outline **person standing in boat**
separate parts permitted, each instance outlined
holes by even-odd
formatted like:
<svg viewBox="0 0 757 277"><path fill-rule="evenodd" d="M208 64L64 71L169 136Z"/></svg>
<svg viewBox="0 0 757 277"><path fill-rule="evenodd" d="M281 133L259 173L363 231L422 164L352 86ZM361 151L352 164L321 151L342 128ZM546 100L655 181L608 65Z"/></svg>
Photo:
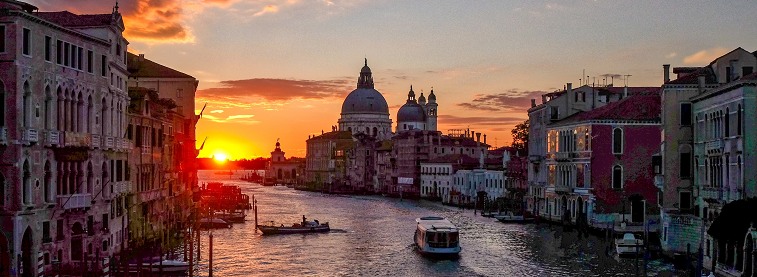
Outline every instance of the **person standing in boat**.
<svg viewBox="0 0 757 277"><path fill-rule="evenodd" d="M305 226L306 220L306 218L303 214L302 216L302 226Z"/></svg>

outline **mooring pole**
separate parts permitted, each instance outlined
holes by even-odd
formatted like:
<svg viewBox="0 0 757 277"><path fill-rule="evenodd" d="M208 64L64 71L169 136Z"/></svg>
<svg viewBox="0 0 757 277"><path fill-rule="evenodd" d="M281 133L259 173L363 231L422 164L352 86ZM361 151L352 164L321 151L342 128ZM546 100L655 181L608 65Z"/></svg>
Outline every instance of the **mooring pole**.
<svg viewBox="0 0 757 277"><path fill-rule="evenodd" d="M213 234L211 229L209 236L209 255L208 253L209 259L209 275L207 276L212 277L213 275Z"/></svg>

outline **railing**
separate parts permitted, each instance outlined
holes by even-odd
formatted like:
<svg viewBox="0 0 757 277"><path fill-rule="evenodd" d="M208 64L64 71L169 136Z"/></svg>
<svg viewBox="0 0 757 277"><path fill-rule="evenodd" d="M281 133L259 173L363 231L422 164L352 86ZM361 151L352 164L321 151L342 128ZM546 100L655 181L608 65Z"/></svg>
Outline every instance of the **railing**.
<svg viewBox="0 0 757 277"><path fill-rule="evenodd" d="M92 138L90 134L84 133L79 133L68 131L62 132L63 138L63 147L90 147L92 144Z"/></svg>
<svg viewBox="0 0 757 277"><path fill-rule="evenodd" d="M702 187L700 190L700 196L704 199L715 199L720 200L722 197L722 193L723 193L722 189L714 187Z"/></svg>
<svg viewBox="0 0 757 277"><path fill-rule="evenodd" d="M100 148L102 143L102 139L101 135L97 134L92 134L91 136L92 148Z"/></svg>
<svg viewBox="0 0 757 277"><path fill-rule="evenodd" d="M27 142L38 142L39 140L39 135L37 130L35 129L28 129L24 131L23 140Z"/></svg>
<svg viewBox="0 0 757 277"><path fill-rule="evenodd" d="M721 140L714 140L716 141L711 141L706 143L705 145L705 149L706 151L717 150L722 150L723 146L723 141Z"/></svg>
<svg viewBox="0 0 757 277"><path fill-rule="evenodd" d="M154 190L144 191L139 193L140 199L140 201L145 202L147 202L155 200L161 197L162 195L163 189L152 189Z"/></svg>
<svg viewBox="0 0 757 277"><path fill-rule="evenodd" d="M104 142L105 140L104 146L105 144L105 149L113 149L114 147L114 138L109 136L105 136L107 137L104 137Z"/></svg>
<svg viewBox="0 0 757 277"><path fill-rule="evenodd" d="M0 127L0 144L7 144L8 141L7 136L7 128L5 127Z"/></svg>
<svg viewBox="0 0 757 277"><path fill-rule="evenodd" d="M131 183L128 181L123 181L121 182L117 182L113 184L113 193L114 195L118 195L123 193L127 193L130 191Z"/></svg>
<svg viewBox="0 0 757 277"><path fill-rule="evenodd" d="M64 209L87 208L91 207L91 194L75 194L71 195L64 195L58 196L58 204Z"/></svg>
<svg viewBox="0 0 757 277"><path fill-rule="evenodd" d="M568 193L572 191L572 188L568 186L561 185L557 185L556 187L555 185L555 191L558 192L568 192Z"/></svg>
<svg viewBox="0 0 757 277"><path fill-rule="evenodd" d="M55 130L49 130L45 132L45 144L49 146L58 146L60 143L60 132L59 132Z"/></svg>
<svg viewBox="0 0 757 277"><path fill-rule="evenodd" d="M529 161L532 162L538 162L542 160L543 158L543 156L539 155L530 155L529 157Z"/></svg>
<svg viewBox="0 0 757 277"><path fill-rule="evenodd" d="M558 160L566 160L570 158L571 158L570 152L556 152L555 155L555 159Z"/></svg>

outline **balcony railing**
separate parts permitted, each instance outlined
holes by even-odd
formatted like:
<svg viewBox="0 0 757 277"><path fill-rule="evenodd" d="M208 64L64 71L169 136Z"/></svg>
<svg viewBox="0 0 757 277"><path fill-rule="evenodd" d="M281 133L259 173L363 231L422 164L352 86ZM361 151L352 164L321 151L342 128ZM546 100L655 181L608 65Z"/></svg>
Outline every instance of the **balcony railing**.
<svg viewBox="0 0 757 277"><path fill-rule="evenodd" d="M62 133L63 137L63 147L89 147L92 143L92 138L90 134L84 133L80 133L68 131Z"/></svg>
<svg viewBox="0 0 757 277"><path fill-rule="evenodd" d="M704 199L713 199L720 200L722 197L723 191L721 188L711 187L702 187L700 190L700 196Z"/></svg>
<svg viewBox="0 0 757 277"><path fill-rule="evenodd" d="M128 193L130 190L131 183L127 181L121 181L123 182L118 182L114 183L113 188L113 194L116 195L122 194L124 193Z"/></svg>
<svg viewBox="0 0 757 277"><path fill-rule="evenodd" d="M28 142L38 142L39 140L39 135L37 130L35 129L26 129L23 133L23 141Z"/></svg>
<svg viewBox="0 0 757 277"><path fill-rule="evenodd" d="M100 148L102 143L102 139L101 135L97 134L92 134L91 136L92 140L91 138L92 145L91 143L92 148Z"/></svg>
<svg viewBox="0 0 757 277"><path fill-rule="evenodd" d="M555 187L555 191L558 192L568 192L568 193L572 191L572 188L568 186L560 185L556 185Z"/></svg>
<svg viewBox="0 0 757 277"><path fill-rule="evenodd" d="M711 141L706 143L705 146L705 151L718 150L722 151L723 147L723 141L721 140L714 140L716 141Z"/></svg>
<svg viewBox="0 0 757 277"><path fill-rule="evenodd" d="M58 131L54 130L47 130L45 136L45 145L50 146L58 146L60 143L60 134Z"/></svg>
<svg viewBox="0 0 757 277"><path fill-rule="evenodd" d="M58 196L58 204L64 209L87 208L91 207L91 194L75 194L71 195L64 195Z"/></svg>
<svg viewBox="0 0 757 277"><path fill-rule="evenodd" d="M109 136L105 136L107 137L104 137L104 141L105 149L113 149L114 147L114 138Z"/></svg>

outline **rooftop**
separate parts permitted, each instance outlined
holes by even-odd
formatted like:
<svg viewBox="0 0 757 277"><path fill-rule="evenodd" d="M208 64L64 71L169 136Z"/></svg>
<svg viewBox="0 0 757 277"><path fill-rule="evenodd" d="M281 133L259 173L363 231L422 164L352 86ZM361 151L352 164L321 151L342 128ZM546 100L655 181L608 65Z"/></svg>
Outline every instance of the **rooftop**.
<svg viewBox="0 0 757 277"><path fill-rule="evenodd" d="M146 58L142 55L136 55L129 52L127 58L128 70L131 77L151 77L174 78L190 78L194 79L194 77L157 63Z"/></svg>
<svg viewBox="0 0 757 277"><path fill-rule="evenodd" d="M660 121L661 108L659 87L656 91L639 93L625 98L619 101L610 103L602 107L585 112L578 113L555 123L549 125L554 126L564 125L572 123L600 120L644 121Z"/></svg>
<svg viewBox="0 0 757 277"><path fill-rule="evenodd" d="M100 26L104 26L111 25L113 18L113 14L93 14L77 15L67 11L61 11L57 12L39 12L34 14L41 18L59 25L67 27L77 27Z"/></svg>

